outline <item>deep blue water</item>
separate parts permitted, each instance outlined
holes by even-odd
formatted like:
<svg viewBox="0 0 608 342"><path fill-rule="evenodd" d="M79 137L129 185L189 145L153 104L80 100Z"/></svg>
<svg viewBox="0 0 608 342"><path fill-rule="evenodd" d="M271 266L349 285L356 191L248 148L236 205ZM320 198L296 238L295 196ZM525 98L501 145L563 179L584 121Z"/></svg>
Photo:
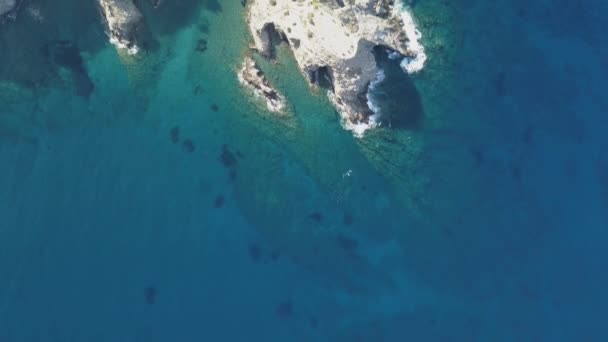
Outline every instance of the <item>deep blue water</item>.
<svg viewBox="0 0 608 342"><path fill-rule="evenodd" d="M409 78L385 60L387 79L378 92L394 127L378 129L358 140L340 127L338 116L322 91L311 91L285 46L278 49L278 64L259 60L268 77L290 100L289 116L279 118L268 113L239 86L235 74L249 41L240 1L191 0L171 3L158 12L139 2L146 16L148 50L133 58L108 45L94 2L30 0L15 19L0 26L0 342L54 341L606 341L608 309L608 154L606 80L608 76L608 46L603 21L608 8L606 1L451 1L419 0L413 8L430 59L424 71ZM206 52L195 51L202 38L209 43Z"/></svg>

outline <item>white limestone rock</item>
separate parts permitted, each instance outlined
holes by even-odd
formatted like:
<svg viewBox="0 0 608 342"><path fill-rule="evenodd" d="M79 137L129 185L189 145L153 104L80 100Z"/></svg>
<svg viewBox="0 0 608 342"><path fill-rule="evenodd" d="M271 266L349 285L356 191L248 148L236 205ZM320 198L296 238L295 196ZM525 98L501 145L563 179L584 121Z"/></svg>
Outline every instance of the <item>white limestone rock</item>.
<svg viewBox="0 0 608 342"><path fill-rule="evenodd" d="M343 126L359 136L367 129L377 125L375 113L368 107L366 94L370 85L378 78L378 68L372 51L375 46L381 46L393 50L403 60L401 65L405 72L412 73L419 71L423 66L426 59L423 47L417 42L421 35L416 29L412 18L398 0L249 0L247 20L253 36L255 48L268 57L272 58L274 41L277 37L289 43L301 70L308 78L311 83L317 83L322 76L330 80L330 97L341 114Z"/></svg>
<svg viewBox="0 0 608 342"><path fill-rule="evenodd" d="M141 13L131 0L98 0L107 24L108 34L110 38L110 42L119 48L127 49L132 54L137 53L138 49L137 44L137 31L142 22L143 17Z"/></svg>

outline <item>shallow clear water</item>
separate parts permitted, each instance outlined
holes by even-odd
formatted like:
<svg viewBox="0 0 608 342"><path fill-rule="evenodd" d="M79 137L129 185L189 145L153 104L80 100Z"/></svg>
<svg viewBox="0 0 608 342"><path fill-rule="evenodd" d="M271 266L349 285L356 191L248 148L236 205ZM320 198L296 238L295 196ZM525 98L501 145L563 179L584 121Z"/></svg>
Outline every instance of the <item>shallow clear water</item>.
<svg viewBox="0 0 608 342"><path fill-rule="evenodd" d="M564 1L417 1L413 9L430 59L424 71L408 79L387 63L387 78L378 95L393 127L377 129L358 140L341 128L338 117L323 91L310 89L285 45L279 48L277 64L258 59L266 74L291 102L287 117L274 117L237 84L236 73L249 41L240 1L178 1L159 12L143 6L149 33L148 50L132 57L109 46L93 2L31 0L16 19L0 27L0 341L433 341L604 341L607 310L608 164L604 90L608 64L602 18L608 8L601 0L582 5ZM57 58L58 41L71 41L84 61L81 67L70 54ZM209 42L206 52L195 51L200 38ZM43 19L35 19L31 9L38 9Z"/></svg>

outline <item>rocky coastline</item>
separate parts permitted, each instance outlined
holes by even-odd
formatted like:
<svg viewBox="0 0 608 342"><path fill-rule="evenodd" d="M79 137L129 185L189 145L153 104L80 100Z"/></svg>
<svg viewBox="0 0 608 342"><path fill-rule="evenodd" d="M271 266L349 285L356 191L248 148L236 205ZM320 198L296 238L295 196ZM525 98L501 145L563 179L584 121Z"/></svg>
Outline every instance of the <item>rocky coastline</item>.
<svg viewBox="0 0 608 342"><path fill-rule="evenodd" d="M324 89L340 114L343 126L358 136L362 136L366 130L381 125L381 114L368 94L383 80L383 74L377 64L374 52L379 47L388 54L390 59L400 59L404 73L413 74L423 69L426 59L424 48L419 41L421 36L409 11L400 0L250 0L242 3L247 9L246 19L253 38L252 47L265 58L274 59L276 44L287 43L291 49L301 71L311 86ZM140 37L145 29L144 18L137 6L141 4L133 0L95 0L99 5L100 12L105 21L109 42L131 54L137 53L140 47L145 45ZM270 111L280 113L286 106L286 98L273 87L250 56L246 56L238 73L239 82L255 95L264 99ZM0 19L16 15L21 0L0 0ZM147 0L155 9L162 5L164 0ZM200 40L196 50L201 52L206 49L206 41Z"/></svg>
<svg viewBox="0 0 608 342"><path fill-rule="evenodd" d="M366 95L371 85L378 81L379 72L373 52L374 48L379 46L384 48L396 58L402 59L401 65L404 72L413 73L420 71L423 67L426 59L422 45L418 42L421 33L415 28L413 18L399 0L324 0L304 1L282 0L249 0L248 4L247 21L253 37L255 48L267 58L274 58L274 47L281 41L289 44L301 71L313 86L323 86L327 88L328 95L340 113L344 127L352 131L355 135L360 136L368 129L379 125L378 115L368 104Z"/></svg>

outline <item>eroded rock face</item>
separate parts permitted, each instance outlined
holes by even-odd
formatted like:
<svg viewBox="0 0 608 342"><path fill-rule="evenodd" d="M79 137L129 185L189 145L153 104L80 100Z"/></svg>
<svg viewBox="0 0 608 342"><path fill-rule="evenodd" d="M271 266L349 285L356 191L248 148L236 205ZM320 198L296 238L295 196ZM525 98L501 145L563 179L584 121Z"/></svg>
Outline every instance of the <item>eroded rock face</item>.
<svg viewBox="0 0 608 342"><path fill-rule="evenodd" d="M17 0L0 0L0 19L11 12L15 8L17 4Z"/></svg>
<svg viewBox="0 0 608 342"><path fill-rule="evenodd" d="M413 19L398 0L322 0L314 1L292 0L249 0L248 23L253 36L256 49L266 56L272 58L274 45L278 39L289 42L300 68L311 83L318 83L321 76L330 83L328 94L341 114L344 127L353 131L356 135L360 135L368 128L376 125L375 114L368 106L366 96L369 86L379 77L378 68L372 51L375 46L382 46L388 49L398 58L403 58L402 67L405 72L411 73L419 71L422 67L426 58L423 47L418 43L420 35L414 26Z"/></svg>
<svg viewBox="0 0 608 342"><path fill-rule="evenodd" d="M120 48L128 49L130 53L136 53L138 49L137 46L137 31L142 22L142 14L134 4L132 0L98 0L107 23L108 34L110 38L110 42Z"/></svg>

